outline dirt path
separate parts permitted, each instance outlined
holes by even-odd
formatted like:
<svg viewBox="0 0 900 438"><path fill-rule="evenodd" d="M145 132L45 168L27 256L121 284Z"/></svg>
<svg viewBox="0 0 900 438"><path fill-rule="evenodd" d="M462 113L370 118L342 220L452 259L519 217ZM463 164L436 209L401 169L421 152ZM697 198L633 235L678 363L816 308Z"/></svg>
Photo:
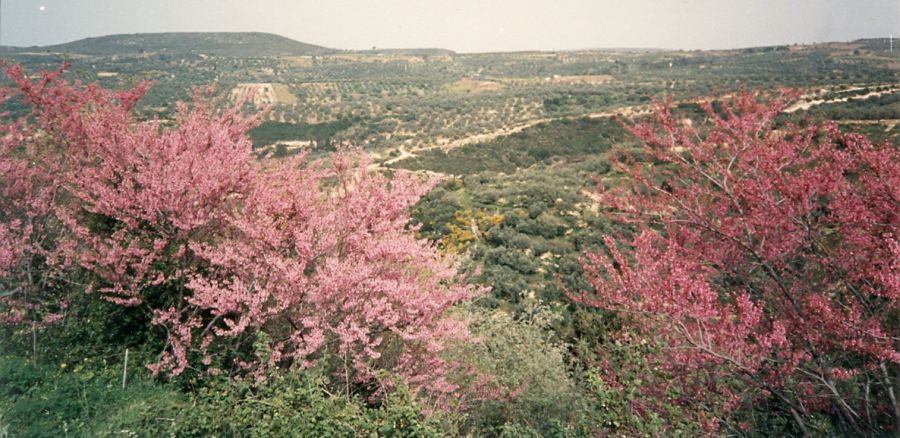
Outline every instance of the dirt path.
<svg viewBox="0 0 900 438"><path fill-rule="evenodd" d="M397 149L400 155L385 161L381 164L386 165L390 165L397 162L409 158L413 158L417 156L407 151L402 145Z"/></svg>
<svg viewBox="0 0 900 438"><path fill-rule="evenodd" d="M440 141L434 144L415 148L415 152L427 151L437 149L448 150L460 147L465 145L490 141L499 137L506 136L513 134L542 123L557 120L557 118L540 118L531 120L522 123L487 133L475 134L456 140L442 142Z"/></svg>
<svg viewBox="0 0 900 438"><path fill-rule="evenodd" d="M829 103L843 103L852 100L862 100L883 95L890 94L900 91L900 87L879 91L873 91L863 95L856 95L828 100L820 99L816 99L809 101L801 100L787 107L784 112L789 113L795 112L799 110L807 110L811 107ZM853 87L840 91L856 91L861 90L865 87ZM801 99L823 94L824 89L812 95L804 95Z"/></svg>
<svg viewBox="0 0 900 438"><path fill-rule="evenodd" d="M437 149L446 151L466 145L490 141L497 138L511 135L540 124L560 120L574 120L584 118L594 119L622 115L626 117L631 117L650 114L651 110L649 105L636 105L613 109L608 111L557 117L547 117L534 119L488 133L474 134L457 140L442 142L416 148L412 152L419 152ZM416 155L405 151L402 147L399 148L401 155L384 163L391 164ZM409 155L404 156L404 151Z"/></svg>
<svg viewBox="0 0 900 438"><path fill-rule="evenodd" d="M558 117L546 117L534 119L486 133L475 134L451 141L439 141L433 144L415 148L408 152L402 145L397 150L401 155L382 162L382 165L390 165L415 156L415 153L438 149L446 151L470 144L487 142L497 138L511 135L540 124L560 120L574 120L582 118L597 119L601 118L621 116L629 118L652 114L651 105L644 104L614 108L606 111ZM791 105L784 111L789 113L827 103L843 102L869 98L900 91L900 86L884 90L871 92L866 94L828 100L816 99L807 102L802 100ZM832 88L823 88L800 97L801 99L819 96L829 92L836 91ZM703 99L688 99L671 103L676 106L681 103L695 103L703 101ZM866 86L853 86L839 91L848 92L862 90ZM867 85L872 88L881 85Z"/></svg>
<svg viewBox="0 0 900 438"><path fill-rule="evenodd" d="M620 115L627 118L639 116L648 115L652 113L652 109L650 105L637 105L633 106L621 107L610 111L591 113L581 116L568 117L571 119L586 117L592 119L611 117L619 116ZM676 105L684 102L672 102Z"/></svg>

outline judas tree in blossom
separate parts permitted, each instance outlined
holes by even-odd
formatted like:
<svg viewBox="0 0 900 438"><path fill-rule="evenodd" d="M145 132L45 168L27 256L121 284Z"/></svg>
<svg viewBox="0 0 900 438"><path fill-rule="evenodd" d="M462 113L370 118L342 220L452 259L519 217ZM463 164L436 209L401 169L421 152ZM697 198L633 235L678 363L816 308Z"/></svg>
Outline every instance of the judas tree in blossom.
<svg viewBox="0 0 900 438"><path fill-rule="evenodd" d="M345 383L371 381L379 369L389 369L405 377L407 385L426 387L436 395L449 395L457 388L445 379L451 365L439 356L448 342L468 340L465 322L446 317L450 306L482 292L457 283L455 266L437 256L434 247L416 239L406 229L409 208L431 187L410 175L397 175L390 179L368 170L366 161L339 153L330 165L302 165L303 157L265 165L245 198L239 213L228 219L229 234L215 241L190 243L189 250L209 264L202 274L192 274L186 286L193 292L186 302L209 313L207 320L181 320L176 324L190 337L189 326L203 327L201 351L217 338L238 338L254 329L264 329L271 339L270 352L264 359L272 366L285 361L308 365L326 349L340 361ZM173 343L174 355L164 358L162 366L171 358L176 371L187 365L185 354L179 353L180 338ZM178 314L174 307L159 317L170 318Z"/></svg>
<svg viewBox="0 0 900 438"><path fill-rule="evenodd" d="M59 224L51 218L56 191L52 179L52 169L45 168L36 160L48 150L43 143L44 135L26 117L11 121L8 113L0 113L4 121L0 126L0 304L0 324L31 324L33 332L38 327L59 321L66 306L65 298L54 295L56 290L50 269L42 269L52 264L51 249ZM58 77L60 72L44 74L39 82L30 85L23 91L27 93L44 88ZM0 103L8 104L16 94L12 89L0 87ZM17 66L9 69L11 77L22 78L23 74ZM63 113L67 102L61 101L56 104Z"/></svg>
<svg viewBox="0 0 900 438"><path fill-rule="evenodd" d="M237 105L219 111L217 101L199 92L191 105L181 104L173 128L157 120L137 121L131 111L147 87L116 93L91 85L69 84L59 78L60 72L45 74L35 83L15 65L6 71L17 87L17 97L30 106L32 113L16 122L4 122L0 166L3 171L0 221L0 309L5 323L22 323L50 314L54 320L64 315L64 294L78 288L116 304L146 309L166 334L166 347L150 370L177 375L190 368L221 372L223 366L262 376L264 368L280 366L306 367L327 358L349 390L351 384L369 384L377 391L393 381L376 378L386 371L410 386L444 397L456 389L445 377L452 366L440 355L447 342L469 339L466 323L449 317L449 307L482 291L460 283L453 262L439 257L434 246L414 238L407 228L407 209L434 185L409 174L389 178L367 169L368 162L358 154L340 154L329 162L310 162L303 157L274 162L256 160L246 133L257 120L241 116ZM73 284L72 278L87 279L81 284Z"/></svg>
<svg viewBox="0 0 900 438"><path fill-rule="evenodd" d="M672 114L668 105L660 105L653 121L632 126L631 131L643 144L644 160L620 159L618 164L631 183L607 191L601 186L596 200L637 229L632 239L606 237L607 252L588 253L583 264L594 291L570 296L587 305L621 311L628 341L664 345L652 359L659 373L672 377L681 394L675 402L695 407L710 432L727 424L728 414L762 400L776 405L801 433L806 433L811 415L826 415L848 434L900 433L900 407L897 402L900 286L900 152L891 143L874 144L861 135L840 133L833 122L793 124L779 121L778 114L794 95L788 91L766 103L750 92L742 91L717 109L705 104L706 122L701 128ZM617 372L608 368L607 379L614 382ZM646 389L648 396L666 391Z"/></svg>

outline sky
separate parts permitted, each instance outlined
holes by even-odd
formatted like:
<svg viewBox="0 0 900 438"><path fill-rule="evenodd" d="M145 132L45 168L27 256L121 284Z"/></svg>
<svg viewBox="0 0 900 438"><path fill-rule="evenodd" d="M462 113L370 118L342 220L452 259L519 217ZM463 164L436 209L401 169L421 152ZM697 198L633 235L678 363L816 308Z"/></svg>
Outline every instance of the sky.
<svg viewBox="0 0 900 438"><path fill-rule="evenodd" d="M867 37L900 36L900 0L471 0L14 0L0 0L0 44L16 46L48 45L108 34L151 32L253 31L274 33L304 42L339 49L438 47L464 52L531 50L557 50L624 47L631 48L715 49L831 41L846 41Z"/></svg>

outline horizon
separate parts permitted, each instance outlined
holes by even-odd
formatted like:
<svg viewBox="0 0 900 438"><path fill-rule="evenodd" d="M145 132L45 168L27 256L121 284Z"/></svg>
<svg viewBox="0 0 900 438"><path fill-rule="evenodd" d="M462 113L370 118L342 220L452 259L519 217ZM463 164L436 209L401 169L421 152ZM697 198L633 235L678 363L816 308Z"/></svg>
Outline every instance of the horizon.
<svg viewBox="0 0 900 438"><path fill-rule="evenodd" d="M866 40L892 39L893 35L884 36L880 35L865 36L848 40L829 40L795 43L741 46L729 48L687 49L668 47L627 47L623 46L593 47L579 47L559 49L524 49L500 51L459 51L444 47L409 46L405 47L376 47L352 49L348 49L325 46L312 41L300 41L281 34L263 31L170 31L168 32L149 32L119 33L90 36L62 42L44 45L18 46L0 44L0 47L15 49L44 48L69 44L94 39L128 36L147 35L188 34L260 34L283 38L296 42L320 47L331 50L352 52L363 51L416 50L446 50L460 54L516 53L521 52L566 52L616 50L627 51L725 51L764 47L828 44L838 44Z"/></svg>
<svg viewBox="0 0 900 438"><path fill-rule="evenodd" d="M837 1L800 0L786 4L773 0L739 2L732 0L670 0L663 3L639 0L624 5L605 1L569 0L556 6L530 0L519 2L503 0L487 4L464 0L448 5L429 1L389 0L373 5L344 0L321 6L302 1L285 4L276 0L264 0L257 2L200 0L192 2L163 1L108 4L99 0L24 0L0 3L0 45L12 47L40 47L118 34L238 32L270 33L301 42L339 50L438 48L463 53L534 51L569 51L599 49L725 50L753 47L851 41L900 35L900 3L891 0Z"/></svg>

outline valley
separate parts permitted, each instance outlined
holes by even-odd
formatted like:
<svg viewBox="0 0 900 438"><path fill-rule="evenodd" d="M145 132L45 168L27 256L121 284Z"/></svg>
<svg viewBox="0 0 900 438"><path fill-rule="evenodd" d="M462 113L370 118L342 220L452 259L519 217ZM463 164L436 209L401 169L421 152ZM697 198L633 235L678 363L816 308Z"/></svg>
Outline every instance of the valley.
<svg viewBox="0 0 900 438"><path fill-rule="evenodd" d="M236 34L230 37L216 34L156 34L151 36L86 40L36 51L32 48L11 53L12 59L35 68L52 68L67 59L74 63L67 75L119 88L147 80L155 84L143 103L161 117L168 117L178 99L186 99L191 88L210 84L231 97L254 90L253 107L267 110L268 121L306 126L338 123L346 126L327 139L285 134L284 141L318 141L322 148L330 142L348 142L379 155L392 166L400 155L486 142L561 118L622 116L628 119L647 114L650 101L670 98L678 102L696 101L731 92L742 86L773 91L773 85L802 89L805 97L789 108L789 112L850 102L869 107L876 99L896 101L897 68L883 40L864 40L851 43L769 47L724 51L661 51L584 50L580 51L461 54L433 49L419 49L352 52L332 50L262 34ZM885 119L896 119L896 103L876 106L887 112Z"/></svg>

